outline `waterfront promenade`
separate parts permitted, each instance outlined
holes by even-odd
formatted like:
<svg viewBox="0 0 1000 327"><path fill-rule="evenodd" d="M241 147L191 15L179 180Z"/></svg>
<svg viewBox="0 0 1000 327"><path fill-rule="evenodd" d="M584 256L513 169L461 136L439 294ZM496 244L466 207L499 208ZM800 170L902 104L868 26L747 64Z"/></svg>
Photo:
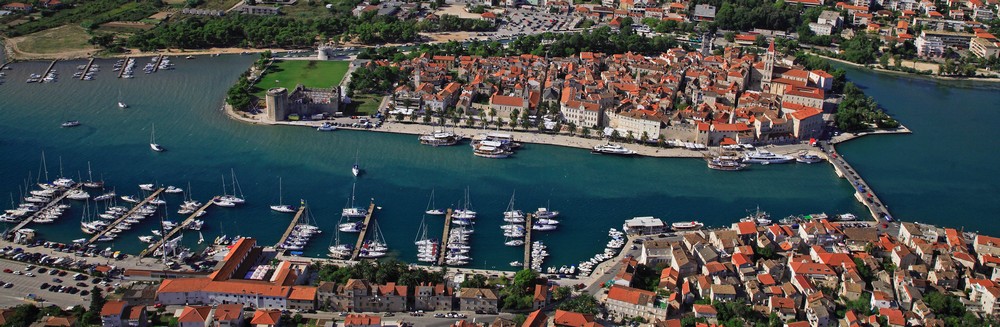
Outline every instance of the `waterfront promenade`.
<svg viewBox="0 0 1000 327"><path fill-rule="evenodd" d="M855 198L864 206L868 209L873 219L878 223L882 223L886 222L886 218L891 216L888 211L888 207L879 199L875 192L871 187L850 165L842 156L837 154L836 150L833 144L822 142L820 145L827 155L827 160L833 167L838 176L847 179L851 184L854 189ZM861 188L865 192L860 192Z"/></svg>

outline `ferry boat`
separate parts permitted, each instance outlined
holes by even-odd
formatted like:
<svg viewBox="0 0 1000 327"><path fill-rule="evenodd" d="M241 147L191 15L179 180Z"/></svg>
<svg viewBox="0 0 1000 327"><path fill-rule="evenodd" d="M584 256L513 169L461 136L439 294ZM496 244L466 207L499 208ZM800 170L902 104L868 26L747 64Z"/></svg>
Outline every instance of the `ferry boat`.
<svg viewBox="0 0 1000 327"><path fill-rule="evenodd" d="M604 154L624 156L631 156L636 154L636 152L632 150L626 148L618 144L606 143L606 144L595 146L591 151L591 153L598 154Z"/></svg>
<svg viewBox="0 0 1000 327"><path fill-rule="evenodd" d="M61 124L61 127L67 128L70 127L75 127L80 125L80 122L76 120L70 120L72 121L67 121Z"/></svg>
<svg viewBox="0 0 1000 327"><path fill-rule="evenodd" d="M498 159L507 158L512 154L503 148L501 143L496 141L482 141L478 144L474 146L474 155L479 157L488 158Z"/></svg>
<svg viewBox="0 0 1000 327"><path fill-rule="evenodd" d="M796 159L792 157L785 155L778 155L765 150L758 150L745 153L744 158L744 163L772 164L788 163Z"/></svg>
<svg viewBox="0 0 1000 327"><path fill-rule="evenodd" d="M420 135L418 139L422 145L438 146L449 146L457 144L462 138L451 132L445 131L436 131L429 134Z"/></svg>
<svg viewBox="0 0 1000 327"><path fill-rule="evenodd" d="M704 224L697 221L691 221L687 222L676 222L671 225L673 229L678 230L689 230L698 229L704 227Z"/></svg>
<svg viewBox="0 0 1000 327"><path fill-rule="evenodd" d="M801 163L805 163L810 164L819 162L823 160L822 158L816 155L812 154L804 154L796 157L796 162Z"/></svg>
<svg viewBox="0 0 1000 327"><path fill-rule="evenodd" d="M744 169L748 166L745 164L740 162L738 158L726 156L719 156L715 157L706 159L708 168L715 170L728 171L739 171Z"/></svg>
<svg viewBox="0 0 1000 327"><path fill-rule="evenodd" d="M837 220L844 221L853 221L857 219L857 218L854 214L848 213L844 213L846 214L841 214L836 216L837 218Z"/></svg>

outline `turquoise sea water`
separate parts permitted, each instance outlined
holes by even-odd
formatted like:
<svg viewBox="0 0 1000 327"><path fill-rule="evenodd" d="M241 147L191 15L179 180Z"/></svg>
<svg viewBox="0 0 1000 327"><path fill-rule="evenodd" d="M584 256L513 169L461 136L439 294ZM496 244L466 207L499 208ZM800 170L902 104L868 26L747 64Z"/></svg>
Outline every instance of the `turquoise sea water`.
<svg viewBox="0 0 1000 327"><path fill-rule="evenodd" d="M866 212L853 198L850 185L825 164L756 166L741 173L712 172L698 159L619 158L592 155L586 150L528 144L511 160L492 160L473 157L468 146L433 148L419 145L414 136L352 131L321 133L307 128L253 126L229 120L219 110L226 89L253 60L252 55L175 60L178 69L124 80L113 78L112 61L99 61L103 70L93 82L70 79L79 61L58 63L61 80L51 84L23 84L29 73L42 73L48 62L17 63L0 91L0 203L6 203L7 192L18 196L18 186L38 172L40 155L45 150L50 176L57 175L61 156L65 175L86 174L87 160L121 194L137 194L139 183L156 182L184 187L192 182L194 198L203 201L222 192L221 177L234 168L249 204L239 208L210 208L203 234L209 240L222 233L255 236L267 245L276 241L292 217L271 212L267 206L277 201L277 179L283 177L286 202L308 201L314 216L325 231L306 248L307 255L323 256L335 232L334 226L356 180L359 205L374 197L382 208L376 216L395 257L415 262L414 238L431 189L436 189L438 206L456 205L469 186L474 209L480 213L472 243L473 267L509 269L508 262L522 259L522 249L502 246L501 216L513 191L517 192L518 208L527 211L547 205L563 213L559 231L534 234L549 245L549 265L575 264L602 250L610 227L620 228L623 219L650 214L670 222L698 220L714 226L728 225L758 205L778 218L793 214ZM951 198L982 192L980 201L969 201L966 213L997 207L995 183L986 178L973 178L954 185L962 191L944 192L937 183L923 191L937 196L913 197L914 189L925 185L904 182L916 174L886 163L899 161L921 171L940 171L952 160L975 160L978 156L960 154L989 152L988 143L981 147L944 146L951 157L909 162L901 144L924 142L924 124L908 120L935 119L943 115L919 115L887 107L918 133L911 136L871 137L841 147L901 219L959 199ZM54 225L32 225L47 239L65 242L84 236L78 227L82 209L78 204ZM135 253L142 248L136 236L145 235L157 224L151 219L121 235L113 247ZM854 71L850 74L882 101L893 92L868 85L895 79ZM938 96L929 101L960 101L962 92L979 92L982 99L995 94L988 91L953 89L948 97ZM147 145L154 122L158 141L169 151L155 154ZM365 174L356 179L349 172L358 150ZM175 212L181 196L167 196L170 219L182 219ZM434 238L440 238L442 217L427 217ZM114 106L120 89L131 108L121 111ZM60 121L78 119L84 126L61 130ZM998 170L985 164L977 167L993 178ZM194 246L198 233L187 232L184 242ZM996 107L964 109L982 114ZM985 120L969 119L968 124L986 124ZM354 234L344 234L343 241L354 241Z"/></svg>
<svg viewBox="0 0 1000 327"><path fill-rule="evenodd" d="M1000 215L1000 159L997 123L1000 119L1000 83L939 81L921 78L875 73L849 68L847 77L861 86L889 112L915 133L909 135L875 136L854 140L838 147L857 170L876 190L880 198L889 205L894 216L905 220L932 223L1000 236L1000 226L995 221Z"/></svg>

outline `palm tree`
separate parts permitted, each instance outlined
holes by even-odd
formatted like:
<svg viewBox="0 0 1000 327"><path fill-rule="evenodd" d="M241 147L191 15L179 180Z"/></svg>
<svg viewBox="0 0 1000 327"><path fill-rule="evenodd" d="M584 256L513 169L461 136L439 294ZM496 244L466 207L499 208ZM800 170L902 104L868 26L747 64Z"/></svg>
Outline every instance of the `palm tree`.
<svg viewBox="0 0 1000 327"><path fill-rule="evenodd" d="M590 138L591 130L589 127L583 127L582 129L582 133L585 138Z"/></svg>
<svg viewBox="0 0 1000 327"><path fill-rule="evenodd" d="M490 107L489 114L491 121L495 118L497 114L496 109Z"/></svg>
<svg viewBox="0 0 1000 327"><path fill-rule="evenodd" d="M632 131L631 130L627 132L627 134L626 138L629 143L634 143L635 139Z"/></svg>
<svg viewBox="0 0 1000 327"><path fill-rule="evenodd" d="M510 117L511 121L516 121L520 111L519 109L513 109L511 113L510 112Z"/></svg>
<svg viewBox="0 0 1000 327"><path fill-rule="evenodd" d="M610 136L610 137L612 141L616 141L620 138L620 134L617 130L613 130Z"/></svg>
<svg viewBox="0 0 1000 327"><path fill-rule="evenodd" d="M643 144L648 144L650 138L648 132L644 131L643 131L640 139Z"/></svg>
<svg viewBox="0 0 1000 327"><path fill-rule="evenodd" d="M664 147L666 143L665 141L665 137L663 134L659 134L657 138L657 146L660 147Z"/></svg>
<svg viewBox="0 0 1000 327"><path fill-rule="evenodd" d="M569 122L567 125L570 131L570 135L575 135L577 128L576 124L572 122Z"/></svg>
<svg viewBox="0 0 1000 327"><path fill-rule="evenodd" d="M404 119L404 115L400 112L399 112L395 114L395 120L398 122L402 121Z"/></svg>

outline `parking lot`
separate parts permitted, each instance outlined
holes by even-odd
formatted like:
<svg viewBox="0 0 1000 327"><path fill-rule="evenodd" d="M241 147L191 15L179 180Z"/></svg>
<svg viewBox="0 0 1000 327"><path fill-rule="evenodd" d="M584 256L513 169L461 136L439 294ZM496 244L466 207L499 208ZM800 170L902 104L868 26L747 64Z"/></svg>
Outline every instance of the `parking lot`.
<svg viewBox="0 0 1000 327"><path fill-rule="evenodd" d="M84 282L73 280L73 272L67 272L63 277L59 274L51 275L51 269L45 268L41 273L38 266L28 270L28 264L0 258L0 264L6 272L0 273L0 279L5 285L0 291L0 307L8 307L32 302L26 299L31 294L42 303L50 303L64 308L75 305L86 305L89 301L90 280ZM56 292L41 289L42 284L57 285L68 287L76 287L80 290L73 294L66 292ZM75 285L79 282L85 283L88 287L79 287ZM87 290L88 295L84 296L82 290ZM54 282L53 279L61 280L63 282Z"/></svg>
<svg viewBox="0 0 1000 327"><path fill-rule="evenodd" d="M507 37L517 35L524 35L558 31L565 31L573 29L581 18L570 15L557 14L519 9L510 9L507 14L503 16L502 21L496 33L497 37Z"/></svg>

